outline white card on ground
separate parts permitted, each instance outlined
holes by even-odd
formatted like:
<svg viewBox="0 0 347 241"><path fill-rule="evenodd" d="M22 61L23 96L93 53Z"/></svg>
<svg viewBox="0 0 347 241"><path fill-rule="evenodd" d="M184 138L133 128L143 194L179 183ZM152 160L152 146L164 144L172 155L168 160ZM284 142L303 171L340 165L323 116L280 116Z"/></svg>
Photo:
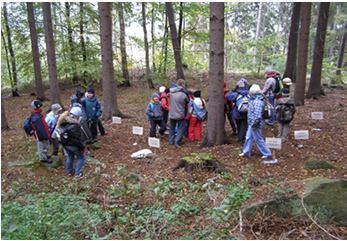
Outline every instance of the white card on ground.
<svg viewBox="0 0 347 241"><path fill-rule="evenodd" d="M315 120L322 120L323 118L323 112L311 112L311 118Z"/></svg>
<svg viewBox="0 0 347 241"><path fill-rule="evenodd" d="M266 137L265 142L266 140L266 145L268 148L277 149L281 149L281 140L282 142L281 138L278 138Z"/></svg>
<svg viewBox="0 0 347 241"><path fill-rule="evenodd" d="M115 124L121 124L122 122L122 121L121 117L112 117L112 123Z"/></svg>
<svg viewBox="0 0 347 241"><path fill-rule="evenodd" d="M132 133L135 135L143 135L143 127L135 126L133 126L132 129Z"/></svg>
<svg viewBox="0 0 347 241"><path fill-rule="evenodd" d="M294 138L297 140L305 140L309 139L309 131L307 130L301 130L297 131L294 131Z"/></svg>
<svg viewBox="0 0 347 241"><path fill-rule="evenodd" d="M160 140L158 138L150 137L148 139L148 143L150 147L153 147L160 148Z"/></svg>

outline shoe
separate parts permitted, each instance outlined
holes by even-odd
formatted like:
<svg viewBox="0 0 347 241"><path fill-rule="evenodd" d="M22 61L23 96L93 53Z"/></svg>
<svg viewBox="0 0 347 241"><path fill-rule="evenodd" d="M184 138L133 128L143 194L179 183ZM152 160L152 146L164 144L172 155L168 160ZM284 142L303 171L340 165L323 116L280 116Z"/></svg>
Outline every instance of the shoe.
<svg viewBox="0 0 347 241"><path fill-rule="evenodd" d="M262 156L261 158L262 160L267 159L271 159L273 157L271 156Z"/></svg>
<svg viewBox="0 0 347 241"><path fill-rule="evenodd" d="M83 176L83 172L78 173L80 174L75 175L75 178L80 179L82 179L84 175Z"/></svg>
<svg viewBox="0 0 347 241"><path fill-rule="evenodd" d="M176 148L180 148L180 145L178 144L174 144Z"/></svg>
<svg viewBox="0 0 347 241"><path fill-rule="evenodd" d="M244 153L242 153L238 155L240 156L238 157L246 157L248 156Z"/></svg>
<svg viewBox="0 0 347 241"><path fill-rule="evenodd" d="M46 164L51 164L52 162L52 160L48 159L46 160L40 160L41 163Z"/></svg>

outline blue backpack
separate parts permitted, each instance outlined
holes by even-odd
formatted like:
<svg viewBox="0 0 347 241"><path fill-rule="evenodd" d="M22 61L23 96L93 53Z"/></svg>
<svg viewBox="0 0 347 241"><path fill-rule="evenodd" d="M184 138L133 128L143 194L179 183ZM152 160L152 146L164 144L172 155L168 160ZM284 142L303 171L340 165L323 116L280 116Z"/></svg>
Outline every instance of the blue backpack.
<svg viewBox="0 0 347 241"><path fill-rule="evenodd" d="M239 94L237 97L236 101L236 105L238 112L243 113L247 113L248 111L249 99L249 95L247 94L241 95L243 94Z"/></svg>
<svg viewBox="0 0 347 241"><path fill-rule="evenodd" d="M34 135L34 131L35 132L32 126L31 120L31 116L25 120L23 124L23 128L25 132L28 136L30 136Z"/></svg>
<svg viewBox="0 0 347 241"><path fill-rule="evenodd" d="M192 107L196 113L198 120L203 121L207 120L207 117L208 113L206 109L204 101L202 99L203 108L199 108L194 102L195 101L191 100L190 103Z"/></svg>

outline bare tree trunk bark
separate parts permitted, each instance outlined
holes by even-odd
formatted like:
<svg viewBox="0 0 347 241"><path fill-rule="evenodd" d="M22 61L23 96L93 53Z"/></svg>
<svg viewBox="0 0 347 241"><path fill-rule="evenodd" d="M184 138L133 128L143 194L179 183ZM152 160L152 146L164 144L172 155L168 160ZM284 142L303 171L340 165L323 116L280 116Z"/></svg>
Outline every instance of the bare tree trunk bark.
<svg viewBox="0 0 347 241"><path fill-rule="evenodd" d="M212 2L210 4L210 53L209 74L208 95L209 93L208 112L208 116L207 131L203 146L211 146L224 144L226 136L224 126L225 122L224 111L224 96L223 92L224 74L224 3Z"/></svg>
<svg viewBox="0 0 347 241"><path fill-rule="evenodd" d="M6 60L8 72L11 88L12 91L14 88L12 75L10 61L9 57L8 52L6 41L2 29L1 30L2 44L3 44L5 51Z"/></svg>
<svg viewBox="0 0 347 241"><path fill-rule="evenodd" d="M42 81L41 68L40 55L38 45L38 39L36 27L34 11L32 2L27 2L27 7L28 21L30 32L32 51L34 69L35 79L36 94L38 98L42 100L46 100L47 99L44 93L43 85Z"/></svg>
<svg viewBox="0 0 347 241"><path fill-rule="evenodd" d="M324 50L325 42L327 27L329 15L329 11L330 3L328 2L321 2L320 4L318 20L316 33L314 49L313 56L313 62L311 72L311 76L308 90L307 97L316 99L317 98L324 93L322 89L321 82L322 62L323 64Z"/></svg>
<svg viewBox="0 0 347 241"><path fill-rule="evenodd" d="M87 61L87 55L85 43L84 36L84 10L83 2L80 2L80 12L79 19L80 37L80 41L82 53L82 57L84 63L85 62Z"/></svg>
<svg viewBox="0 0 347 241"><path fill-rule="evenodd" d="M256 42L258 40L260 35L260 31L262 20L262 9L263 3L261 2L260 1L259 6L257 20L256 31L255 38ZM256 65L256 58L257 52L257 48L254 48L253 59L253 64ZM258 74L260 70L260 69L259 67L258 70Z"/></svg>
<svg viewBox="0 0 347 241"><path fill-rule="evenodd" d="M167 61L168 45L168 18L165 12L165 30L164 34L165 38L164 39L165 43L164 50L164 66L163 68L164 70L165 75L167 71Z"/></svg>
<svg viewBox="0 0 347 241"><path fill-rule="evenodd" d="M175 23L174 14L173 10L172 3L168 2L166 2L166 14L167 14L170 27L171 36L172 40L173 48L174 52L175 62L177 74L177 79L185 79L182 65L180 51L180 47L177 35L176 25Z"/></svg>
<svg viewBox="0 0 347 241"><path fill-rule="evenodd" d="M111 116L123 116L118 107L116 92L116 83L114 75L113 61L112 40L112 20L111 13L112 3L108 2L98 2L98 9L100 17L100 33L101 45L102 67L102 77L103 99L104 104L103 116L107 121L113 117Z"/></svg>
<svg viewBox="0 0 347 241"><path fill-rule="evenodd" d="M69 45L70 57L72 68L72 83L77 83L78 79L78 77L76 71L76 67L75 52L73 39L72 34L73 36L73 30L71 25L70 10L71 3L65 2L65 9L66 17L68 32L68 41Z"/></svg>
<svg viewBox="0 0 347 241"><path fill-rule="evenodd" d="M149 49L147 36L146 19L146 13L145 4L143 1L142 6L142 20L144 35L145 50L146 68L146 77L149 87L150 88L154 89L154 86L152 81L150 68L149 59Z"/></svg>
<svg viewBox="0 0 347 241"><path fill-rule="evenodd" d="M296 71L297 55L298 33L300 22L300 9L301 3L299 2L295 2L293 7L291 21L290 33L288 43L288 48L286 66L283 77L287 77L291 78L294 83L296 82Z"/></svg>
<svg viewBox="0 0 347 241"><path fill-rule="evenodd" d="M4 105L4 101L2 99L1 101L1 131L3 131L9 129L8 123L6 117L5 109Z"/></svg>
<svg viewBox="0 0 347 241"><path fill-rule="evenodd" d="M183 2L180 2L179 15L179 19L178 34L178 39L180 50L182 49L182 34L183 18Z"/></svg>
<svg viewBox="0 0 347 241"><path fill-rule="evenodd" d="M343 58L345 54L345 47L347 36L347 22L345 22L345 27L344 25L345 30L343 35L341 39L339 50L339 54L337 66L336 74L339 78L341 75L341 71L343 62Z"/></svg>
<svg viewBox="0 0 347 241"><path fill-rule="evenodd" d="M43 18L45 33L46 50L47 54L48 70L49 75L50 91L51 102L54 103L58 103L62 105L62 103L60 99L60 93L58 80L57 76L56 55L55 50L55 46L53 34L53 29L51 11L51 4L48 2L43 2L42 4L43 14Z"/></svg>
<svg viewBox="0 0 347 241"><path fill-rule="evenodd" d="M301 3L300 18L300 22L301 24L299 32L298 60L297 63L297 82L295 88L294 97L294 101L296 106L304 105L305 93L306 82L307 62L308 55L309 33L310 24L311 10L311 3L303 2Z"/></svg>
<svg viewBox="0 0 347 241"><path fill-rule="evenodd" d="M124 20L123 7L123 3L119 2L118 4L117 2L119 18L120 32L120 46L121 54L122 70L123 78L125 82L122 85L126 87L129 87L130 85L130 81L128 69L127 56L126 52L125 35L125 27Z"/></svg>
<svg viewBox="0 0 347 241"><path fill-rule="evenodd" d="M12 68L13 86L12 91L12 95L13 97L17 97L19 96L18 89L18 83L17 70L16 65L15 56L12 44L11 33L9 25L8 20L7 10L6 3L4 3L3 8L4 21L5 23L7 36L9 52L11 57Z"/></svg>
<svg viewBox="0 0 347 241"><path fill-rule="evenodd" d="M151 36L152 42L151 40L152 54L152 69L154 73L156 72L155 57L155 44L156 46L155 41L156 43L155 36L155 17L154 6L152 6L151 15Z"/></svg>

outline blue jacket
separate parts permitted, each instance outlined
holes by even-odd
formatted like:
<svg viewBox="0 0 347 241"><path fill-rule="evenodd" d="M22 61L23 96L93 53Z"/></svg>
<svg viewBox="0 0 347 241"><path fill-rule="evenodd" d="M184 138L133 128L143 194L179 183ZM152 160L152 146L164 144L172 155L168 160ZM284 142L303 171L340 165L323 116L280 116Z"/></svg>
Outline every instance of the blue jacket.
<svg viewBox="0 0 347 241"><path fill-rule="evenodd" d="M52 110L51 112L49 112L46 116L45 120L49 128L51 134L52 134L56 126L58 118L58 115L55 115Z"/></svg>
<svg viewBox="0 0 347 241"><path fill-rule="evenodd" d="M262 94L256 94L256 95L251 97L250 100L249 104L247 117L249 126L253 126L254 123L258 120L260 120L260 127L263 127L264 125L264 121L262 117L263 112L265 103Z"/></svg>
<svg viewBox="0 0 347 241"><path fill-rule="evenodd" d="M240 113L237 108L236 103L237 98L239 94L243 95L247 95L249 92L249 90L245 87L241 87L243 88L237 88L236 91L229 91L226 96L227 100L234 103L234 107L233 108L229 114L231 114L233 119L247 119L247 114L245 113Z"/></svg>
<svg viewBox="0 0 347 241"><path fill-rule="evenodd" d="M51 137L50 131L48 126L43 115L42 116L41 110L38 110L34 109L33 111L32 109L32 114L30 118L31 124L34 131L35 138L40 141L47 140L49 140Z"/></svg>
<svg viewBox="0 0 347 241"><path fill-rule="evenodd" d="M148 119L152 118L156 120L161 120L163 117L163 112L161 102L159 101L156 105L154 102L150 102L148 105L146 112L147 117Z"/></svg>
<svg viewBox="0 0 347 241"><path fill-rule="evenodd" d="M102 112L102 109L97 97L95 95L92 99L86 98L85 97L82 101L82 106L83 106L88 120L97 121L97 119L101 116Z"/></svg>

